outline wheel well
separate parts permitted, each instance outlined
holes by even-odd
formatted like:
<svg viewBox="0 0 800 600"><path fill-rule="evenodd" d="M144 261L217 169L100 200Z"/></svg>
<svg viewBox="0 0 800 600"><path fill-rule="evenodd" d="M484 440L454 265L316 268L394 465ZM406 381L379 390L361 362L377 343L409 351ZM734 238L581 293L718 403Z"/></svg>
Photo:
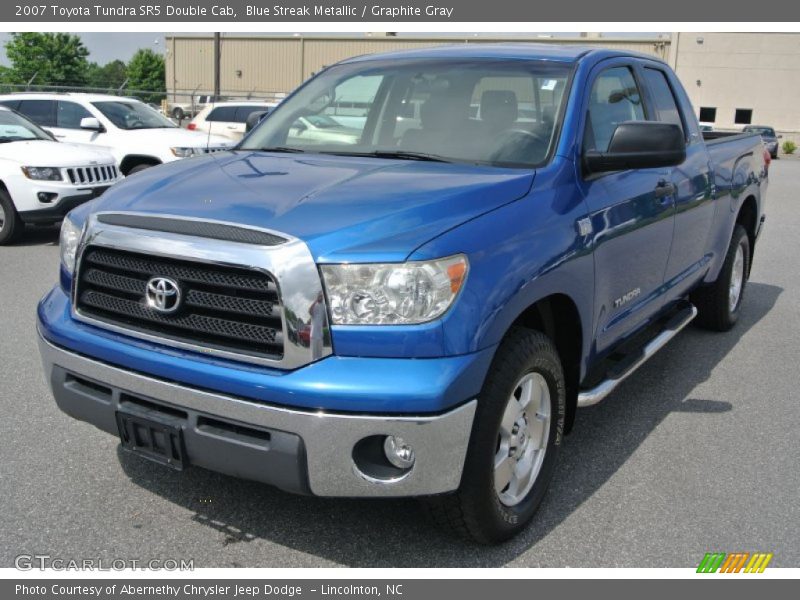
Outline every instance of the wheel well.
<svg viewBox="0 0 800 600"><path fill-rule="evenodd" d="M582 332L579 312L574 302L568 296L561 294L554 294L538 301L526 309L513 324L540 331L549 337L555 344L564 370L567 398L565 421L565 434L570 431L574 422L577 404L582 348Z"/></svg>
<svg viewBox="0 0 800 600"><path fill-rule="evenodd" d="M129 155L124 157L120 164L120 171L127 176L131 169L141 164L156 165L161 164L160 160L154 157L143 155Z"/></svg>
<svg viewBox="0 0 800 600"><path fill-rule="evenodd" d="M748 271L752 264L753 250L756 242L757 222L757 205L755 197L751 195L746 198L740 209L735 222L740 225L746 230L748 237L751 250L750 253L750 263L748 266Z"/></svg>

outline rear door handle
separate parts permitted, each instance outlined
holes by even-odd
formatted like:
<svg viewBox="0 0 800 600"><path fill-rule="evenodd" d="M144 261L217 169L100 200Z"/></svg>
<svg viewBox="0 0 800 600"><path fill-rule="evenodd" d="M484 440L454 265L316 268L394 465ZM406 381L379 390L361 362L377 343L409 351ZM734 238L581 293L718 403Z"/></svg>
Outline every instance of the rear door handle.
<svg viewBox="0 0 800 600"><path fill-rule="evenodd" d="M655 197L663 201L675 195L676 189L675 185L672 183L662 179L658 183L654 191Z"/></svg>

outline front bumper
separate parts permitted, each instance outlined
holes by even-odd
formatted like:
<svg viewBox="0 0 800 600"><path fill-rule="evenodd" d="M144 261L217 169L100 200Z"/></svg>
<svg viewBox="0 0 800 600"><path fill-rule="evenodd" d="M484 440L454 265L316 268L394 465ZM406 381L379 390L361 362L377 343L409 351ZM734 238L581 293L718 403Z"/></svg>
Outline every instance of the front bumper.
<svg viewBox="0 0 800 600"><path fill-rule="evenodd" d="M477 401L472 400L443 414L415 416L348 414L289 409L195 388L116 367L59 347L40 336L39 345L46 377L60 408L75 418L89 422L110 433L117 433L115 414L124 401L141 401L155 407L185 413L183 429L189 463L237 476L264 482L295 492L309 492L321 496L362 497L390 497L431 495L455 490L459 486ZM399 478L379 480L361 473L353 458L353 449L359 441L374 435L393 435L401 437L414 448L416 460L412 469ZM251 436L240 436L242 427L266 431L270 440L265 444L254 444ZM221 427L206 428L209 419L222 423Z"/></svg>
<svg viewBox="0 0 800 600"><path fill-rule="evenodd" d="M110 184L89 188L84 188L80 190L70 190L77 193L70 195L60 195L50 204L37 201L39 206L31 210L18 211L23 223L43 225L57 223L63 220L68 212L84 203L99 197L109 188ZM49 193L57 193L48 189L37 189L37 194L40 190Z"/></svg>

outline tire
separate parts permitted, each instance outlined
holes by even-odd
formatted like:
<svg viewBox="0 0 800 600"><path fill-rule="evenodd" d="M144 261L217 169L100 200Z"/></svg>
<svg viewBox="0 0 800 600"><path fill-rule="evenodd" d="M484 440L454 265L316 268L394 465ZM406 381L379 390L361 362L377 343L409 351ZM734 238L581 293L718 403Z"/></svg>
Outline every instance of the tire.
<svg viewBox="0 0 800 600"><path fill-rule="evenodd" d="M4 190L0 189L0 245L8 244L14 241L23 229L24 226L18 214L10 197Z"/></svg>
<svg viewBox="0 0 800 600"><path fill-rule="evenodd" d="M469 446L459 489L453 493L424 499L428 513L438 525L465 538L484 544L500 543L519 533L530 521L541 503L553 474L564 431L566 392L562 366L553 342L541 332L515 327L508 334L498 350L479 398ZM531 435L516 456L500 459L514 451L514 444L520 444L520 438L509 434L507 412L527 385L527 381L541 392L541 405L535 410L541 436ZM495 464L527 464L526 457L538 466L532 473L532 483L526 486L513 478L508 486L504 486L506 470L495 470ZM496 485L496 477L504 482Z"/></svg>
<svg viewBox="0 0 800 600"><path fill-rule="evenodd" d="M717 279L714 283L696 290L692 295L692 300L699 311L695 322L705 328L717 331L728 331L735 325L738 319L750 270L751 258L751 247L747 233L743 226L736 224L730 244L721 270ZM734 292L738 287L738 293Z"/></svg>
<svg viewBox="0 0 800 600"><path fill-rule="evenodd" d="M156 165L146 163L142 163L135 166L129 170L126 176L129 176L155 166Z"/></svg>
<svg viewBox="0 0 800 600"><path fill-rule="evenodd" d="M178 121L182 121L185 117L185 113L183 109L179 107L175 107L172 111L172 117Z"/></svg>

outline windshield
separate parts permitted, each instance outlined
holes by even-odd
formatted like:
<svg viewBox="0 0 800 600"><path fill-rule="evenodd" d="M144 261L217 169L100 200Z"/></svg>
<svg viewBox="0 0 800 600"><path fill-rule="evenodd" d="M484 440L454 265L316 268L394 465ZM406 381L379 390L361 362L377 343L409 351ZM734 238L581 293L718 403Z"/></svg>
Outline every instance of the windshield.
<svg viewBox="0 0 800 600"><path fill-rule="evenodd" d="M93 105L118 128L126 130L139 129L172 128L177 127L174 123L150 107L140 102L132 100L117 100L111 101L94 102Z"/></svg>
<svg viewBox="0 0 800 600"><path fill-rule="evenodd" d="M746 128L746 131L757 133L765 137L775 137L775 133L772 128L764 127L756 127L754 126Z"/></svg>
<svg viewBox="0 0 800 600"><path fill-rule="evenodd" d="M10 110L0 110L0 143L5 143L17 141L42 140L53 140L50 136L40 128L30 121Z"/></svg>
<svg viewBox="0 0 800 600"><path fill-rule="evenodd" d="M416 59L397 61L369 61L340 65L326 70L277 107L243 142L241 148L248 150L271 149L285 151L379 156L388 158L429 159L503 166L532 167L544 163L554 140L570 67L541 61Z"/></svg>

